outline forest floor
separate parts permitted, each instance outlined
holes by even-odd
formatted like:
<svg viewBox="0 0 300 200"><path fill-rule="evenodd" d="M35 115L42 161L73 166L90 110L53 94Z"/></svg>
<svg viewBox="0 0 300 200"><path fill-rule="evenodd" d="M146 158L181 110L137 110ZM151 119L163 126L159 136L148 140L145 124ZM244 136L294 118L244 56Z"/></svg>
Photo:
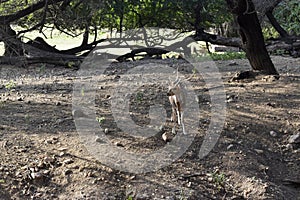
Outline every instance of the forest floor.
<svg viewBox="0 0 300 200"><path fill-rule="evenodd" d="M219 140L212 150L206 157L199 159L198 153L211 120L211 106L210 89L200 77L195 76L189 80L191 88L196 95L200 111L197 130L193 141L183 154L172 163L154 171L145 173L124 172L94 158L80 137L76 129L73 115L88 115L72 108L73 87L78 78L77 70L50 66L31 66L24 68L0 65L0 199L6 200L13 199L185 199L281 199L300 200L300 65L300 59L275 56L272 59L281 76L279 80L269 76L260 76L250 79L235 81L229 81L238 71L251 69L247 60L216 61L215 63L220 70L226 93L224 101L226 108L226 118ZM167 120L156 135L142 139L118 128L111 110L112 90L128 69L135 64L131 62L113 65L105 74L99 75L96 96L94 109L97 119L93 120L104 128L106 137L118 150L142 154L146 155L167 145L161 137L163 133L172 133L172 123ZM137 125L144 126L149 124L149 106L154 99L164 105L169 119L171 107L168 101L167 86L145 85L131 96L129 111L132 119ZM173 65L175 61L161 60L162 64ZM184 66L178 70L184 73ZM181 127L177 127L178 135Z"/></svg>

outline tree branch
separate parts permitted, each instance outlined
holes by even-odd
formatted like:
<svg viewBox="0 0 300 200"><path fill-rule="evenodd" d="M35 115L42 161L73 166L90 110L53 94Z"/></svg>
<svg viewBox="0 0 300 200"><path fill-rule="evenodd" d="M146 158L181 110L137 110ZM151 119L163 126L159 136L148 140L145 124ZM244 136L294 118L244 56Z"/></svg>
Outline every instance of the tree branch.
<svg viewBox="0 0 300 200"><path fill-rule="evenodd" d="M44 1L40 1L35 4L28 6L28 7L13 14L9 15L0 16L0 21L5 24L8 24L19 19L28 15L38 10L44 8L48 0L42 0ZM55 4L61 2L65 0L52 0L47 4L50 5Z"/></svg>

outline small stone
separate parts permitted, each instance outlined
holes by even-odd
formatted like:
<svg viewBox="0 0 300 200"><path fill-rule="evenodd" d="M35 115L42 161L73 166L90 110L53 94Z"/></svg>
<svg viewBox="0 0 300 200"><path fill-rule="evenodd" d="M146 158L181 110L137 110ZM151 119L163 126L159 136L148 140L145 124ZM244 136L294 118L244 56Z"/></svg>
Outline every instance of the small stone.
<svg viewBox="0 0 300 200"><path fill-rule="evenodd" d="M52 144L53 141L50 139L48 139L44 141L46 142L44 143L48 144Z"/></svg>
<svg viewBox="0 0 300 200"><path fill-rule="evenodd" d="M69 149L65 147L62 147L58 149L58 151L65 152Z"/></svg>
<svg viewBox="0 0 300 200"><path fill-rule="evenodd" d="M68 169L64 171L65 176L66 175L69 175L73 173L74 172L70 169Z"/></svg>
<svg viewBox="0 0 300 200"><path fill-rule="evenodd" d="M231 62L227 65L230 66L234 66L238 65L237 62L233 61L235 62Z"/></svg>
<svg viewBox="0 0 300 200"><path fill-rule="evenodd" d="M34 179L42 179L44 177L42 173L38 172L34 172L30 174L31 178Z"/></svg>
<svg viewBox="0 0 300 200"><path fill-rule="evenodd" d="M290 136L288 140L288 143L291 144L296 144L300 143L300 132L298 133L297 133L293 135Z"/></svg>
<svg viewBox="0 0 300 200"><path fill-rule="evenodd" d="M102 138L98 137L96 137L95 142L102 143L106 143Z"/></svg>
<svg viewBox="0 0 300 200"><path fill-rule="evenodd" d="M124 145L123 144L119 142L117 142L113 143L118 147L124 147Z"/></svg>
<svg viewBox="0 0 300 200"><path fill-rule="evenodd" d="M45 175L49 175L50 174L50 170L44 170L43 173Z"/></svg>
<svg viewBox="0 0 300 200"><path fill-rule="evenodd" d="M229 150L233 148L234 146L235 145L231 144L227 146L227 150Z"/></svg>
<svg viewBox="0 0 300 200"><path fill-rule="evenodd" d="M24 100L23 97L17 97L17 101L23 101Z"/></svg>
<svg viewBox="0 0 300 200"><path fill-rule="evenodd" d="M56 106L60 106L61 104L61 102L56 102L55 104Z"/></svg>
<svg viewBox="0 0 300 200"><path fill-rule="evenodd" d="M70 164L74 162L72 159L67 159L62 162L65 164Z"/></svg>
<svg viewBox="0 0 300 200"><path fill-rule="evenodd" d="M259 149L254 149L254 151L258 154L263 154L265 152L263 150Z"/></svg>
<svg viewBox="0 0 300 200"><path fill-rule="evenodd" d="M45 163L40 161L37 165L38 168L43 168L45 164Z"/></svg>
<svg viewBox="0 0 300 200"><path fill-rule="evenodd" d="M61 157L62 157L67 153L63 152L60 152L59 155Z"/></svg>
<svg viewBox="0 0 300 200"><path fill-rule="evenodd" d="M293 145L291 144L287 144L286 147L288 150L293 150Z"/></svg>
<svg viewBox="0 0 300 200"><path fill-rule="evenodd" d="M270 131L270 135L273 137L277 137L278 136L277 132L273 131Z"/></svg>
<svg viewBox="0 0 300 200"><path fill-rule="evenodd" d="M104 131L105 134L108 134L109 133L109 129L107 128L105 128Z"/></svg>
<svg viewBox="0 0 300 200"><path fill-rule="evenodd" d="M84 117L82 118L87 117L87 115L83 113L83 111L75 109L73 110L72 111L73 118L74 116L75 118L78 117L78 118L82 117Z"/></svg>
<svg viewBox="0 0 300 200"><path fill-rule="evenodd" d="M45 163L52 163L56 160L54 159L56 158L47 156L46 157L45 156L43 160L44 162Z"/></svg>
<svg viewBox="0 0 300 200"><path fill-rule="evenodd" d="M258 167L260 171L265 171L269 169L270 168L262 164L261 163Z"/></svg>
<svg viewBox="0 0 300 200"><path fill-rule="evenodd" d="M213 177L209 176L211 177L208 177L208 180L207 178L208 182L213 182Z"/></svg>

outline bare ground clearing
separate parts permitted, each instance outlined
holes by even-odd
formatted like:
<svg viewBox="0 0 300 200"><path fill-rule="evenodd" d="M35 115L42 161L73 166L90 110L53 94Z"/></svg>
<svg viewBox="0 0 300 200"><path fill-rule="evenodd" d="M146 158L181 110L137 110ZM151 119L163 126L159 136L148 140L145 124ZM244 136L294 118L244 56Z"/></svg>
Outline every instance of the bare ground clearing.
<svg viewBox="0 0 300 200"><path fill-rule="evenodd" d="M199 79L191 80L193 89L199 97L198 101L201 112L199 130L195 140L183 156L169 166L151 173L137 175L118 171L103 165L92 158L79 139L72 115L72 98L73 84L78 73L72 69L32 66L25 68L18 68L10 66L0 66L0 122L0 199L131 199L201 199L300 199L300 150L298 141L291 141L291 135L296 137L300 130L300 59L280 57L271 57L281 76L279 80L261 76L251 80L236 82L227 82L237 71L249 69L248 60L218 61L216 63L222 74L227 96L227 113L225 126L217 144L211 153L202 160L198 159L197 154L209 122L210 98L204 83ZM114 87L119 76L123 76L122 71L128 64L117 66L102 77L96 97L96 115L103 118L102 126L109 129L107 136L113 143L126 151L149 152L166 145L159 135L145 140L129 137L117 128L110 111L110 89ZM145 86L147 90L141 89L138 94L133 94L131 110L133 120L141 126L150 122L146 114L152 99L157 99L165 104L169 115L170 109L165 92L167 88L154 86ZM171 131L168 122L165 126L165 131Z"/></svg>

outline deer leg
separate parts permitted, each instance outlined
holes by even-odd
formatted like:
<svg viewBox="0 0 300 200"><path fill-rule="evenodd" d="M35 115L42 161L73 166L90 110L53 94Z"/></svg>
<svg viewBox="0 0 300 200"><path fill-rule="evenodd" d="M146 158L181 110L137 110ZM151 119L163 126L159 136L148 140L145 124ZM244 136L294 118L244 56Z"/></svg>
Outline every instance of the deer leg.
<svg viewBox="0 0 300 200"><path fill-rule="evenodd" d="M184 120L184 113L182 110L181 115L181 122L184 136L186 134L187 134L185 129Z"/></svg>
<svg viewBox="0 0 300 200"><path fill-rule="evenodd" d="M178 125L181 125L181 116L180 118L181 114L181 113L178 109L177 112L177 119Z"/></svg>
<svg viewBox="0 0 300 200"><path fill-rule="evenodd" d="M170 118L171 122L174 122L176 118L176 110L173 106L172 109L171 120Z"/></svg>

